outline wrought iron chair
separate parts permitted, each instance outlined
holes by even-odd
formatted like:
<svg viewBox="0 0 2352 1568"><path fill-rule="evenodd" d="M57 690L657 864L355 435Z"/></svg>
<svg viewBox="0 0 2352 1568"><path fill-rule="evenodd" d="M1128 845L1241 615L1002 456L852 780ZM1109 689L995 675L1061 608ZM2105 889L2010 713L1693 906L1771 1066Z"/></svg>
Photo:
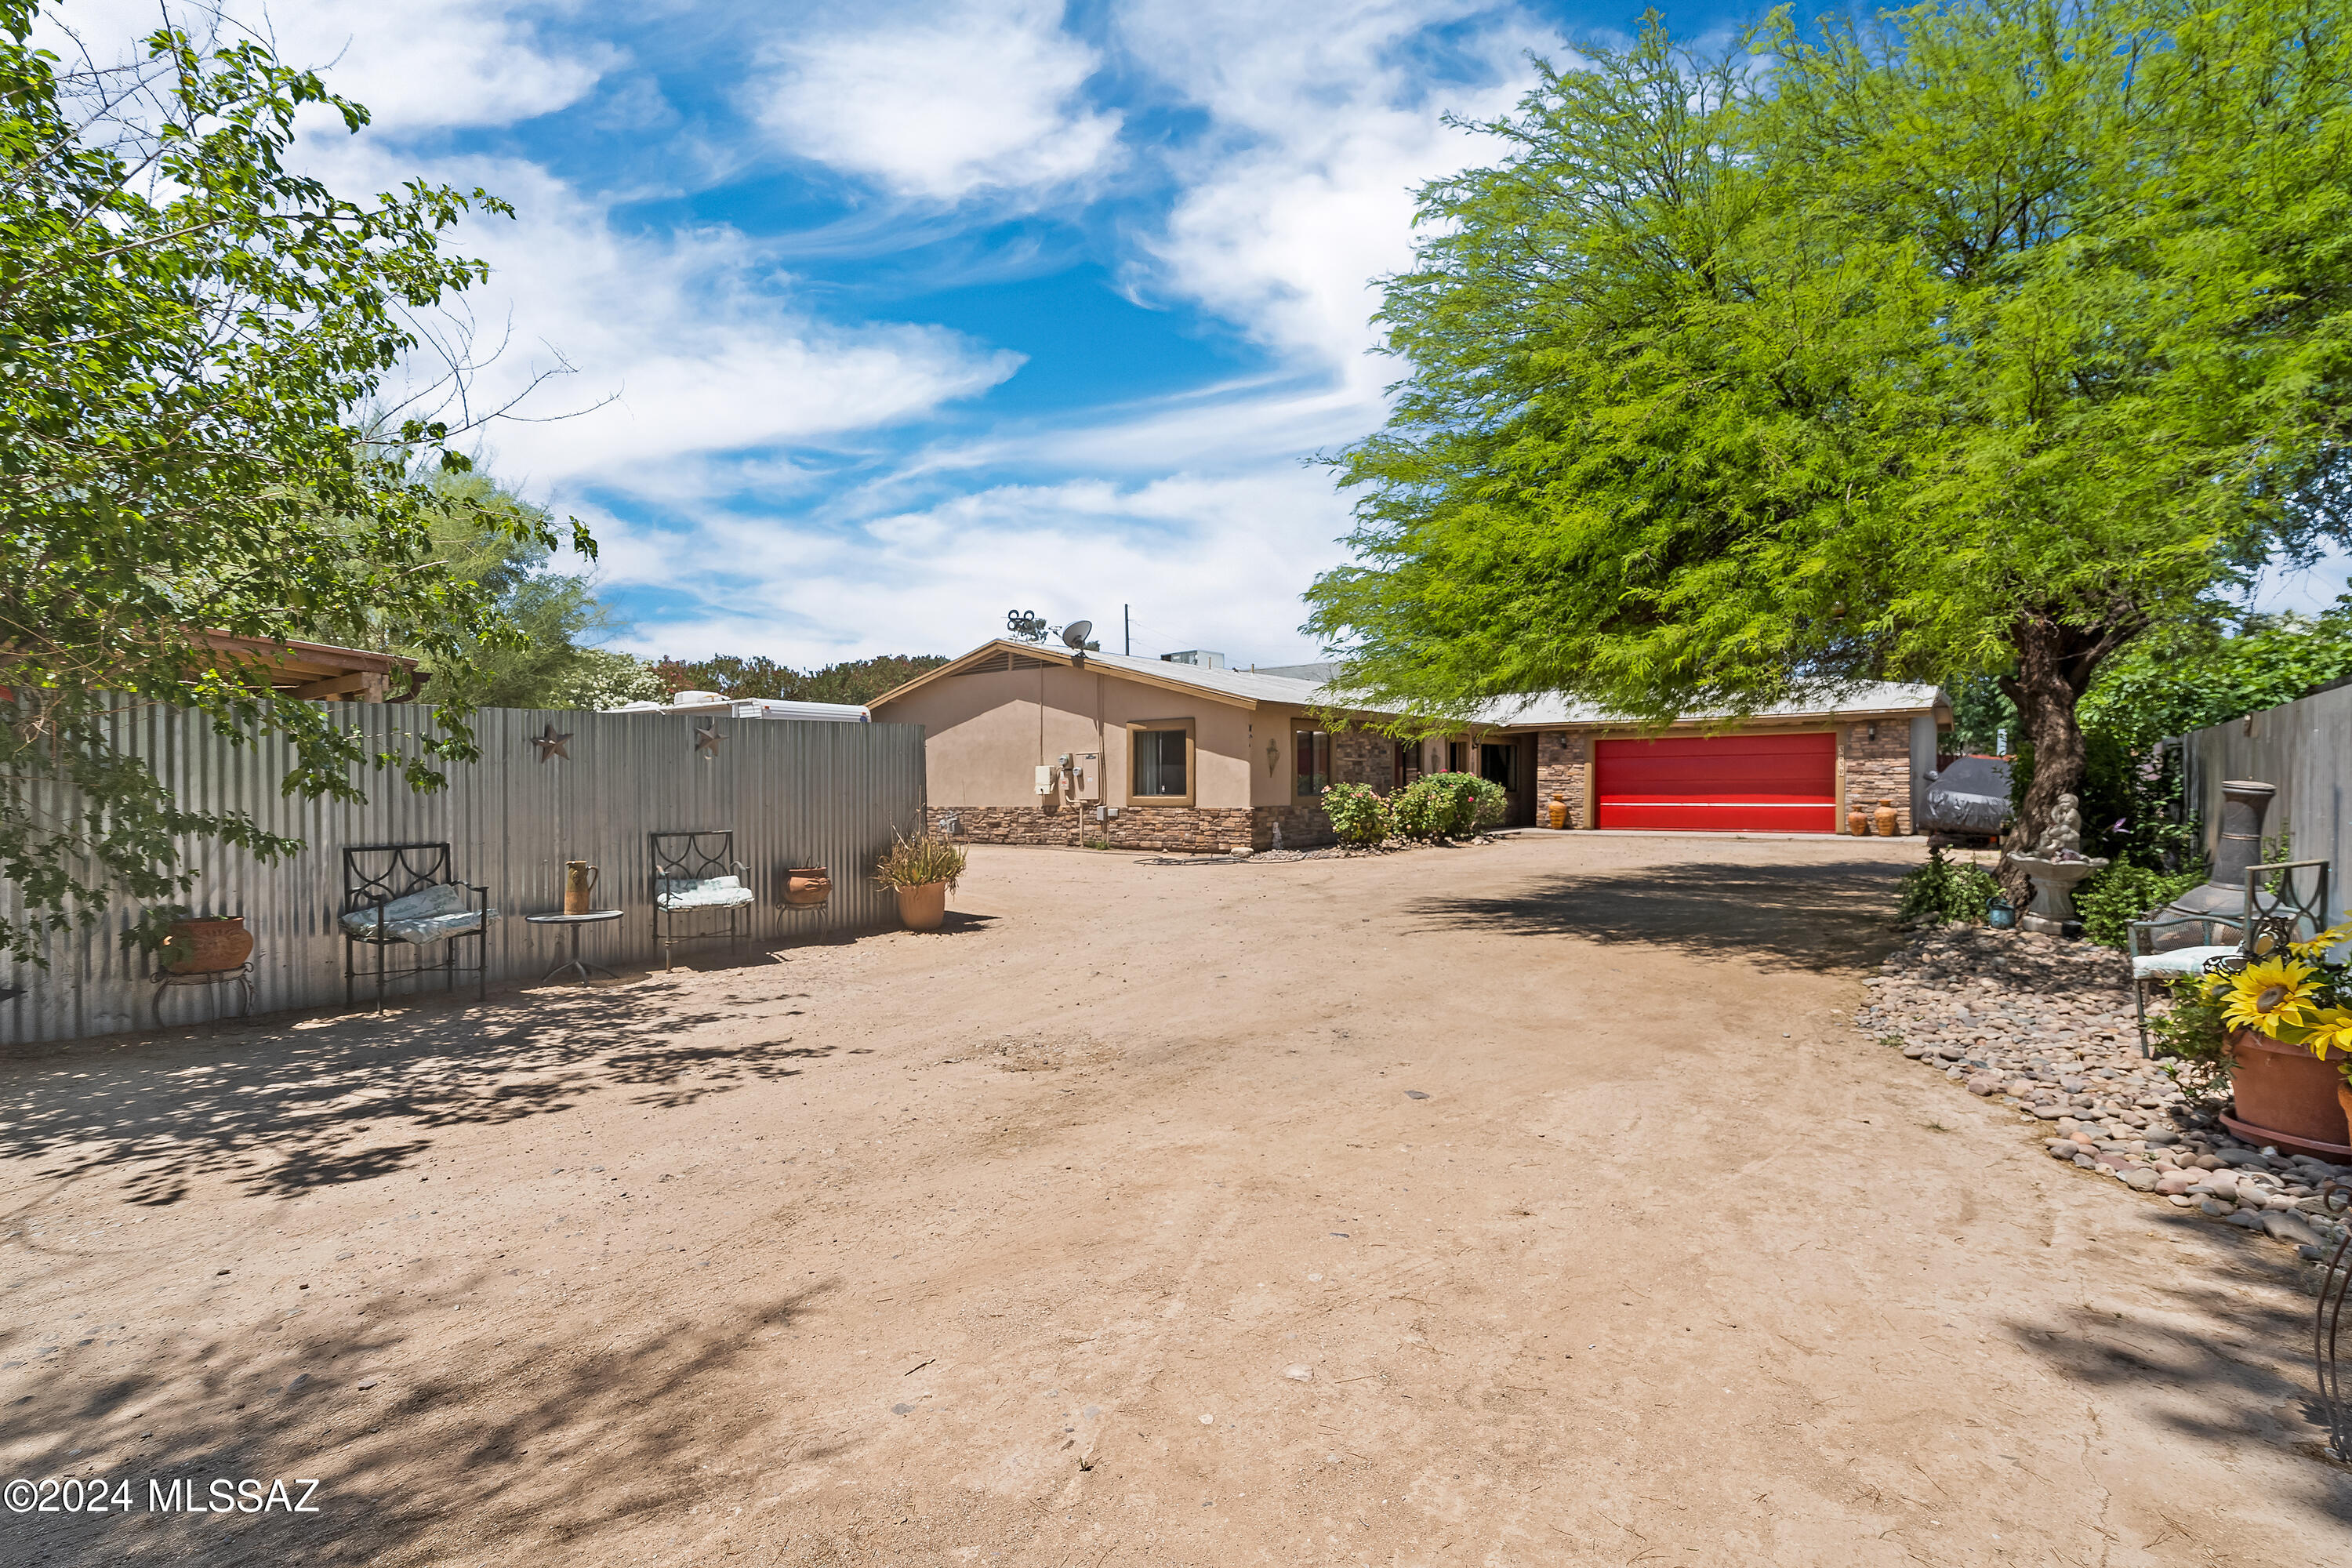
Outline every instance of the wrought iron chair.
<svg viewBox="0 0 2352 1568"><path fill-rule="evenodd" d="M451 868L452 846L446 842L348 847L342 851L343 889L339 924L345 941L346 1005L354 1005L355 979L368 969L360 963L362 950L373 948L376 1008L382 1012L387 983L437 973L444 975L446 988L454 989L457 974L468 971L478 975L478 999L487 1000L487 930L499 912L488 905L488 887L457 880ZM460 944L470 940L474 945L474 964L460 964ZM407 949L408 962L394 966L391 954Z"/></svg>
<svg viewBox="0 0 2352 1568"><path fill-rule="evenodd" d="M709 940L744 941L751 933L754 893L748 885L748 868L734 858L731 829L656 832L649 835L653 881L653 931L667 969L673 965L671 950L678 943ZM679 931L678 923L705 924L713 911L724 918L723 929Z"/></svg>
<svg viewBox="0 0 2352 1568"><path fill-rule="evenodd" d="M2235 920L2221 915L2187 915L2131 922L2129 930L2133 985L2142 1055L2148 1056L2147 1003L2149 986L2200 973L2233 973L2290 942L2305 939L2326 928L2329 864L2326 859L2259 864L2246 870L2243 910ZM2200 943L2158 952L2156 946L2161 932L2199 926ZM2214 940L2222 930L2233 932L2234 940L2225 943Z"/></svg>

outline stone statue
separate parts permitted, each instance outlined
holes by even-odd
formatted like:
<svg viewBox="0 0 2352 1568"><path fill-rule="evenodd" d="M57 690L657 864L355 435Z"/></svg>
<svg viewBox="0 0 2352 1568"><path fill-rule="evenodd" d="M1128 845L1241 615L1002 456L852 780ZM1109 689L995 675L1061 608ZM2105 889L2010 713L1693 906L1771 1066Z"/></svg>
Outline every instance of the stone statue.
<svg viewBox="0 0 2352 1568"><path fill-rule="evenodd" d="M2073 886L2109 863L2104 858L2086 858L2081 851L2082 821L2077 796L2062 794L2042 835L2030 854L2012 854L2011 860L2032 879L2033 896L2022 921L2026 930L2061 935L2077 918L2072 897Z"/></svg>
<svg viewBox="0 0 2352 1568"><path fill-rule="evenodd" d="M2080 857L2082 823L2077 797L2071 794L2062 794L2042 835L2032 852L2035 858L2055 861Z"/></svg>

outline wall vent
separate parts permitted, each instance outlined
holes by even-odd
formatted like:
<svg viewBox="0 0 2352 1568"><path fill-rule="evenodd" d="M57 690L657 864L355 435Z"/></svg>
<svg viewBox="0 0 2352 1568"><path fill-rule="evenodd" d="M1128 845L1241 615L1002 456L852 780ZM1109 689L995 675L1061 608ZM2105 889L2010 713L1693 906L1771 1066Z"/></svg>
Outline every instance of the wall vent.
<svg viewBox="0 0 2352 1568"><path fill-rule="evenodd" d="M1045 668L1049 667L1050 661L1008 652L1003 652L957 671L958 675L971 675Z"/></svg>

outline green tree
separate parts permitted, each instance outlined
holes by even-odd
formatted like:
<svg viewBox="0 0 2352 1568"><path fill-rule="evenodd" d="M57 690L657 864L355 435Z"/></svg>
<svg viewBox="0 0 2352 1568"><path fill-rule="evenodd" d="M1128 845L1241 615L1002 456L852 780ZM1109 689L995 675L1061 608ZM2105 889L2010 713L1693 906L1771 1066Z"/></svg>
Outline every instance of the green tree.
<svg viewBox="0 0 2352 1568"><path fill-rule="evenodd" d="M882 656L837 663L805 671L786 667L762 655L748 658L724 655L696 661L666 658L654 665L656 679L669 694L681 690L710 690L736 699L761 698L861 706L950 660L942 656Z"/></svg>
<svg viewBox="0 0 2352 1568"><path fill-rule="evenodd" d="M454 574L434 551L434 519L470 504L416 477L417 465L463 472L454 427L426 416L376 428L358 416L420 340L419 315L485 277L483 264L445 249L446 232L470 210L509 211L488 195L413 182L368 200L350 200L285 167L298 115L315 105L357 132L367 113L249 40L216 47L169 25L149 37L140 62L119 69L69 69L30 46L35 0L0 0L0 873L17 894L0 920L0 948L33 960L43 931L96 919L113 897L165 898L193 885L177 839L207 835L269 858L299 847L236 811L196 811L172 798L121 739L123 708L167 702L194 710L234 742L273 734L291 742L288 793L357 799L369 767L396 770L415 788L437 784L436 761L473 753L468 731L449 710L406 752L371 752L325 705L274 699L263 673L215 654L203 631L272 638L297 625L387 618L462 689L476 653L514 637L489 588ZM482 525L547 548L556 542L544 516L485 508Z"/></svg>
<svg viewBox="0 0 2352 1568"><path fill-rule="evenodd" d="M1706 710L1743 712L1828 682L1990 674L2015 707L2037 763L2021 814L2028 833L2084 773L2078 702L2105 662L2150 628L2206 615L2264 560L2339 534L2352 321L2352 59L2337 0L2193 6L2184 0L1956 0L1801 33L1783 11L1765 29L1769 70L1736 53L1699 58L1677 47L1654 16L1631 48L1586 47L1577 69L1545 68L1517 114L1480 128L1510 144L1503 161L1423 187L1415 266L1384 285L1385 346L1405 367L1386 426L1338 457L1341 482L1359 490L1354 563L1316 582L1309 628L1344 655L1360 702L1452 716L1512 692L1560 690L1651 721Z"/></svg>
<svg viewBox="0 0 2352 1568"><path fill-rule="evenodd" d="M425 692L435 703L465 707L534 708L558 706L597 668L591 642L617 629L586 576L551 571L552 526L550 515L483 472L420 471L433 571L487 595L497 615L493 624L461 635L455 657L418 640L432 624L416 622L417 607L365 606L360 620L303 622L301 633L317 640L417 658L429 683Z"/></svg>

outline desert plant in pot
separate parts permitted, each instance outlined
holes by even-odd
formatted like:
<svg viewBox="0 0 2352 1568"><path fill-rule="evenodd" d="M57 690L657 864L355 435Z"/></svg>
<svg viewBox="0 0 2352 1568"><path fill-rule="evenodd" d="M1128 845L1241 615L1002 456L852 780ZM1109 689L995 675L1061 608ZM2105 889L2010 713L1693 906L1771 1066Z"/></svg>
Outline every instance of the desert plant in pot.
<svg viewBox="0 0 2352 1568"><path fill-rule="evenodd" d="M908 838L894 834L893 844L877 861L874 880L896 893L902 922L911 931L935 931L943 923L947 897L967 868L966 851L950 841L925 835Z"/></svg>

